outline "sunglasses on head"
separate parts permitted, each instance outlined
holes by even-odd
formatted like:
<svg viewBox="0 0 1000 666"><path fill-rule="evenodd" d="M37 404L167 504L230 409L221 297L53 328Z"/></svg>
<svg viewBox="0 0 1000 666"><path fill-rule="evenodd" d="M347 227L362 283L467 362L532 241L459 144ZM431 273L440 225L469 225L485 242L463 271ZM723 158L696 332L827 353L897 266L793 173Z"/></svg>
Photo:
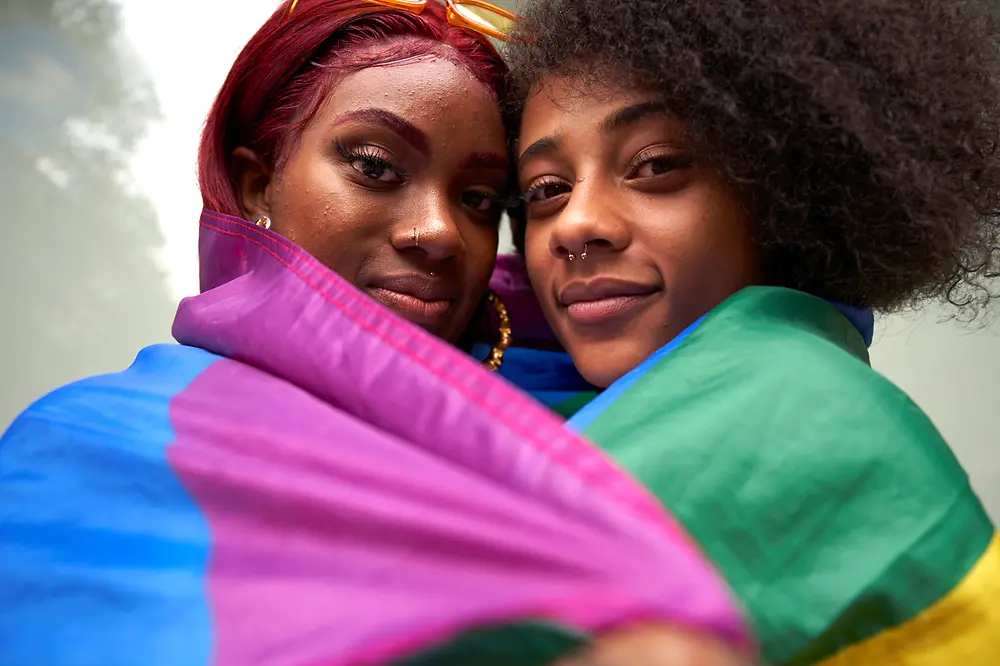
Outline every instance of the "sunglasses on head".
<svg viewBox="0 0 1000 666"><path fill-rule="evenodd" d="M510 36L512 27L517 18L517 14L484 0L443 0L446 8L448 22L457 27L468 29L492 38L509 42L514 40ZM362 0L365 2L390 8L408 11L418 14L422 12L431 0ZM283 16L283 21L289 20L299 0L290 0Z"/></svg>

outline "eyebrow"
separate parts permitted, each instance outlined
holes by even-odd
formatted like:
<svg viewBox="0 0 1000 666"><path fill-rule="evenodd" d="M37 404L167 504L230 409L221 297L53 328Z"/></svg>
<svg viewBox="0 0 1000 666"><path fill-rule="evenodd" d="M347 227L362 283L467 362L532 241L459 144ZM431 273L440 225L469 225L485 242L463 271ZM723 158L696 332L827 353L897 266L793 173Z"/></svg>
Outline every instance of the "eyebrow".
<svg viewBox="0 0 1000 666"><path fill-rule="evenodd" d="M536 141L527 147L519 156L518 161L522 162L528 159L551 154L558 151L562 144L561 139L553 137L546 137Z"/></svg>
<svg viewBox="0 0 1000 666"><path fill-rule="evenodd" d="M653 101L648 101L631 105L615 111L608 115L602 123L601 130L603 134L612 134L628 127L651 115L666 115L668 111L666 105L661 102ZM519 163L531 158L552 154L562 147L562 140L557 137L546 137L536 141L526 148L518 158Z"/></svg>
<svg viewBox="0 0 1000 666"><path fill-rule="evenodd" d="M510 165L509 160L505 157L495 153L481 152L470 155L461 163L460 168L465 169L495 169L507 171Z"/></svg>
<svg viewBox="0 0 1000 666"><path fill-rule="evenodd" d="M338 117L334 124L339 124L350 121L365 122L380 125L396 134L425 156L430 156L430 142L426 134L411 123L396 114L384 109L374 108L364 108Z"/></svg>
<svg viewBox="0 0 1000 666"><path fill-rule="evenodd" d="M667 115L667 106L661 102L653 101L648 101L631 105L617 110L608 115L602 123L601 129L603 134L612 134L628 127L651 115Z"/></svg>

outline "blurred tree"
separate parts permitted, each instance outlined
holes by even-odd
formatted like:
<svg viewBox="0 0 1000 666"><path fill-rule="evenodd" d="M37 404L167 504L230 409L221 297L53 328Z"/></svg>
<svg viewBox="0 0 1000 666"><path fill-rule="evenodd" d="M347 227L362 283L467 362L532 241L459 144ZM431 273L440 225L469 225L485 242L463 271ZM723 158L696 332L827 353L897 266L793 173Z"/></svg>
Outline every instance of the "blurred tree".
<svg viewBox="0 0 1000 666"><path fill-rule="evenodd" d="M150 121L159 115L154 90L120 32L120 7L110 0L0 0L0 187L2 246L0 257L0 431L30 402L58 385L91 374L119 369L129 363L139 347L168 339L174 305L164 286L164 275L154 258L163 241L152 205L129 183L128 162Z"/></svg>

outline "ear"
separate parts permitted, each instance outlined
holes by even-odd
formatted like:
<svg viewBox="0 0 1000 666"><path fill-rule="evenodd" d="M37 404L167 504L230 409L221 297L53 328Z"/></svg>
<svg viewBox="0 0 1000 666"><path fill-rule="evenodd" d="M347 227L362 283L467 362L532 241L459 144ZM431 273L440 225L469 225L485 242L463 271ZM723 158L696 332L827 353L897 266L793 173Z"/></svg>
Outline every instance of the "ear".
<svg viewBox="0 0 1000 666"><path fill-rule="evenodd" d="M237 189L237 193L245 218L252 220L260 216L270 216L270 188L273 172L255 152L245 147L237 147L232 154L232 169Z"/></svg>

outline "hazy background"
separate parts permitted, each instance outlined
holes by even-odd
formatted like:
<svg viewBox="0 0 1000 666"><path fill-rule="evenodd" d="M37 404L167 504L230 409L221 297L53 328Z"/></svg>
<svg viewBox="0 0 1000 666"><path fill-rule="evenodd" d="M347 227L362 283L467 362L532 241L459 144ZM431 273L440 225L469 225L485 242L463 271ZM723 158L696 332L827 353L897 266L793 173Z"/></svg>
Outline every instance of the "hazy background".
<svg viewBox="0 0 1000 666"><path fill-rule="evenodd" d="M0 0L0 228L3 232L0 254L0 431L33 400L54 387L90 374L121 369L130 363L139 347L167 340L177 300L198 290L196 244L200 200L195 179L195 157L200 127L216 91L240 48L278 3L273 0ZM872 355L875 367L898 383L928 412L956 450L995 518L1000 520L1000 428L997 424L1000 371L1000 325L978 330L938 321L940 312L933 310L880 320Z"/></svg>

